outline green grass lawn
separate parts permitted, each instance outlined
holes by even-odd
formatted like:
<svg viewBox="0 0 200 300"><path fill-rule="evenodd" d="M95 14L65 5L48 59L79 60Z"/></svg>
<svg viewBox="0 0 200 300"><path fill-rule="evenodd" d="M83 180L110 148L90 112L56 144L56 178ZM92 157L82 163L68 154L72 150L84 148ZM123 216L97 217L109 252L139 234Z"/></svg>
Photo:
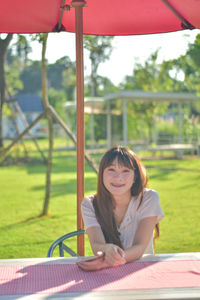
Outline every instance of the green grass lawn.
<svg viewBox="0 0 200 300"><path fill-rule="evenodd" d="M45 192L45 167L39 156L29 142L29 146L30 156L38 159L28 163L24 163L0 167L0 258L45 257L51 243L58 237L70 231L76 230L76 154L72 151L55 151L53 159L52 186L49 213L49 217L39 217L42 211ZM199 224L200 216L199 202L200 180L200 162L199 158L188 158L183 160L145 160L144 163L148 171L150 187L158 191L161 199L161 203L165 216L160 225L161 229L161 236L156 245L156 253L177 252L185 252L200 251L200 228ZM96 188L96 175L86 163L85 170L85 196L95 192ZM86 255L92 254L86 238ZM70 246L76 247L76 240L70 241ZM44 150L46 147L46 142L40 141ZM99 155L93 157L99 162Z"/></svg>

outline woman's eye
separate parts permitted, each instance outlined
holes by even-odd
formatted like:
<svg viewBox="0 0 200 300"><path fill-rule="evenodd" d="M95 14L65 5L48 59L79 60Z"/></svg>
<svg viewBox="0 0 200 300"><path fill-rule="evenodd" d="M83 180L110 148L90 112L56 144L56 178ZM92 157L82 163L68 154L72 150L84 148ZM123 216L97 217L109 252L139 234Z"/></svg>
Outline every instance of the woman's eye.
<svg viewBox="0 0 200 300"><path fill-rule="evenodd" d="M113 168L109 168L108 171L112 171L111 172L115 170Z"/></svg>
<svg viewBox="0 0 200 300"><path fill-rule="evenodd" d="M129 171L129 169L127 169L123 170L124 173L128 173Z"/></svg>

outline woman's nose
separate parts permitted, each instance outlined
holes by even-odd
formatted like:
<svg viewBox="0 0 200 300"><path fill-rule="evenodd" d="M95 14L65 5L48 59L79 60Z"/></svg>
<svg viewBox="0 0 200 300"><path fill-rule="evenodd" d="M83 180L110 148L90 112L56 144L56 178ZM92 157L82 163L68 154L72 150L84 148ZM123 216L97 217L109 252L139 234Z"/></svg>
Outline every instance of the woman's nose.
<svg viewBox="0 0 200 300"><path fill-rule="evenodd" d="M115 177L120 178L122 177L122 173L120 172L115 172Z"/></svg>

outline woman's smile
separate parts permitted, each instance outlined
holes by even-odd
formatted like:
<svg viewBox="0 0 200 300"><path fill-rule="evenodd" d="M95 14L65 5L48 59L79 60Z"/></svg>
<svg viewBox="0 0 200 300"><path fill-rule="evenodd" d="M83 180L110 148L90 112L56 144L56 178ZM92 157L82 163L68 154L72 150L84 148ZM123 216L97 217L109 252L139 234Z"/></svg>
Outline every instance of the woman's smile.
<svg viewBox="0 0 200 300"><path fill-rule="evenodd" d="M119 184L111 183L111 185L117 188L123 187L125 185L123 184Z"/></svg>

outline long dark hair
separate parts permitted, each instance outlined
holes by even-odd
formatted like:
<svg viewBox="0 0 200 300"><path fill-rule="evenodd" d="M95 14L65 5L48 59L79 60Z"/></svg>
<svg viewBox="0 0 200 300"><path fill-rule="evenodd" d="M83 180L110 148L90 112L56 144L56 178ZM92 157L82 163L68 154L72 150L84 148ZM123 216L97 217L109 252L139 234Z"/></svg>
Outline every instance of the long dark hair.
<svg viewBox="0 0 200 300"><path fill-rule="evenodd" d="M119 146L115 146L106 152L102 158L100 163L98 180L97 193L94 197L93 204L98 222L100 223L105 239L107 243L113 243L123 248L120 239L120 235L118 231L114 216L114 211L115 205L114 200L112 196L109 191L105 187L103 181L103 173L106 168L111 165L114 160L117 159L119 164L124 166L130 169L134 170L134 178L135 180L131 188L131 196L137 196L141 193L141 202L144 194L144 189L147 185L148 179L146 171L143 165L135 153L128 148Z"/></svg>

